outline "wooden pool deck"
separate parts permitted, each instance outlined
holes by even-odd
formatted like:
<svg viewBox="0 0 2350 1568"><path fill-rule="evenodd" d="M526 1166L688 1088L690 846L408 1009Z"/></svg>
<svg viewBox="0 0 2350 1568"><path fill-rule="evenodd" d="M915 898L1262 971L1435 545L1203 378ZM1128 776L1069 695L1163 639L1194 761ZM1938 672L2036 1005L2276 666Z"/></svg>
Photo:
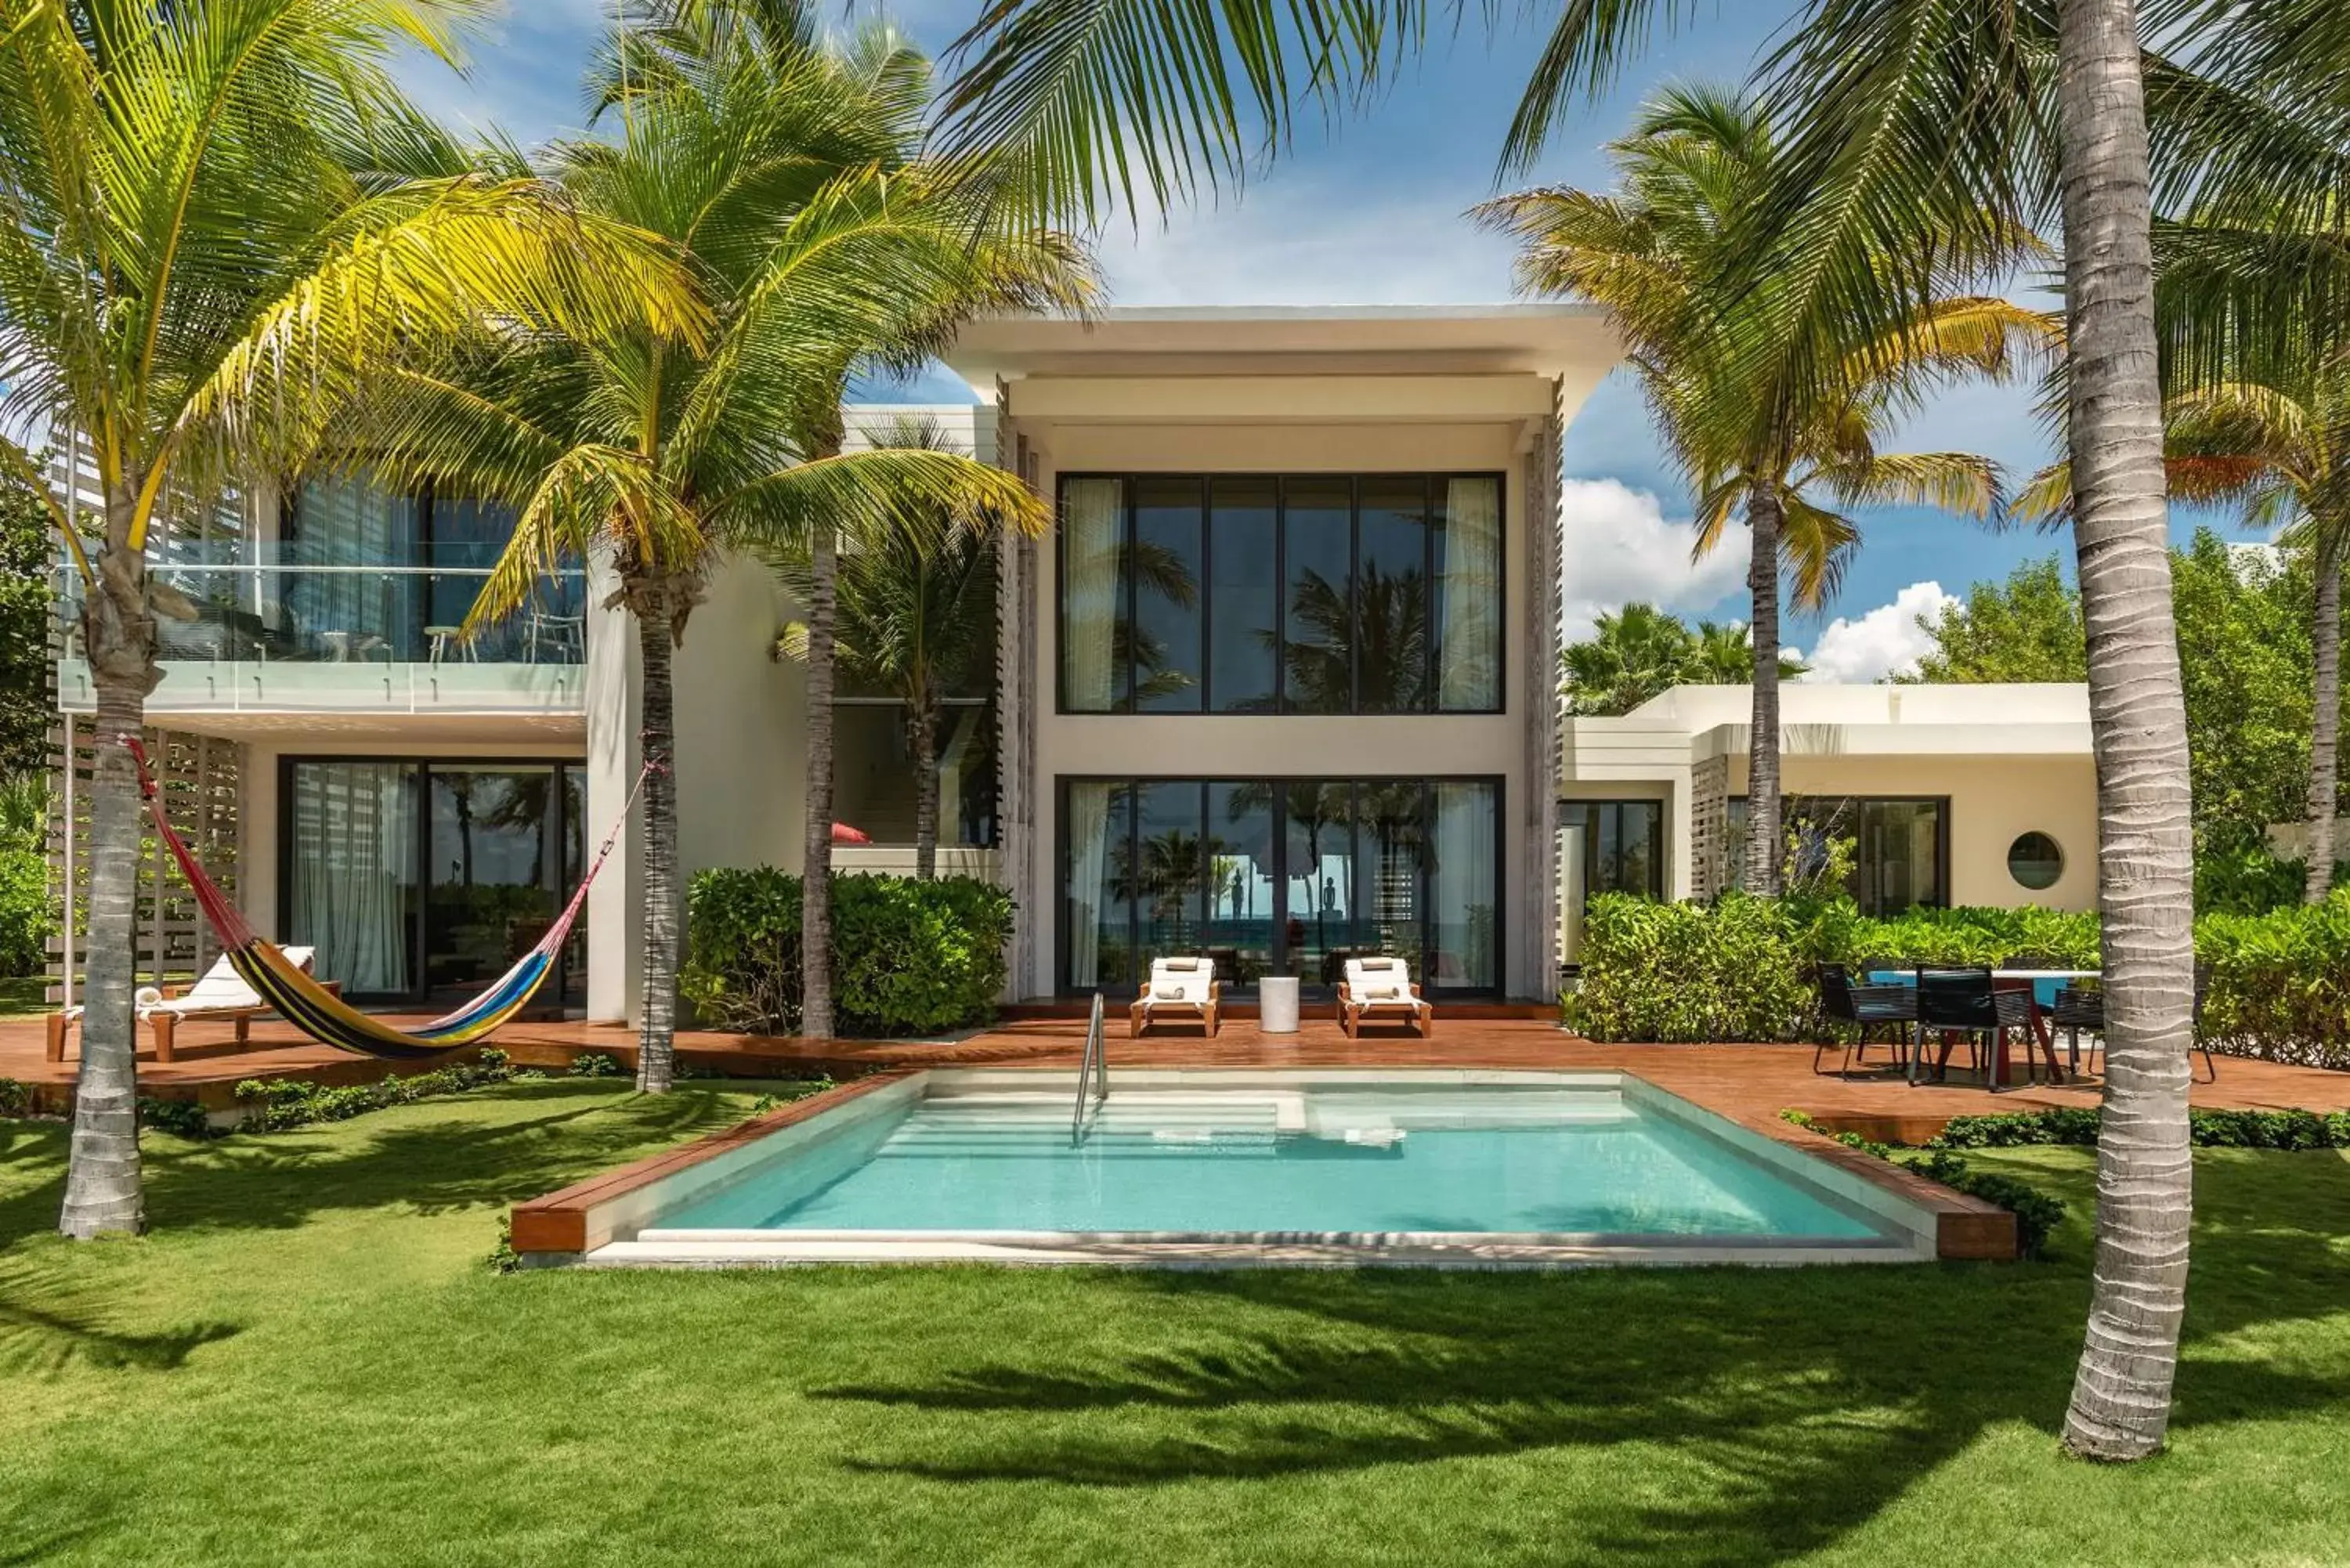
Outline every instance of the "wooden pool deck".
<svg viewBox="0 0 2350 1568"><path fill-rule="evenodd" d="M1121 1017L1109 1023L1110 1065L1243 1067L1350 1066L1610 1069L1630 1072L1750 1126L1776 1121L1782 1109L1802 1109L1829 1127L1905 1142L1923 1141L1953 1115L2096 1105L2098 1084L2030 1085L1994 1096L1970 1081L1913 1086L1885 1066L1847 1079L1813 1074L1811 1047L1783 1045L1597 1044L1565 1033L1538 1008L1446 1012L1432 1040L1390 1027L1348 1040L1329 1017L1308 1017L1297 1035L1263 1035L1252 1017L1232 1018L1211 1039L1195 1027L1171 1026L1129 1041ZM1013 1020L945 1042L822 1040L681 1032L680 1057L695 1069L742 1077L857 1075L923 1066L1073 1066L1083 1050L1084 1018L1049 1015ZM238 1080L281 1076L328 1083L369 1082L401 1065L359 1059L308 1043L283 1023L256 1022L250 1050L233 1050L225 1025L190 1026L173 1063L158 1063L143 1049L139 1068L143 1093L226 1108ZM2194 1085L2198 1107L2334 1111L2350 1107L2350 1074L2221 1056L2217 1082ZM604 1052L632 1072L636 1037L619 1025L553 1021L508 1024L495 1042L520 1064L561 1071L581 1052ZM77 1063L46 1061L41 1019L0 1019L0 1075L31 1085L38 1107L57 1112L68 1105Z"/></svg>

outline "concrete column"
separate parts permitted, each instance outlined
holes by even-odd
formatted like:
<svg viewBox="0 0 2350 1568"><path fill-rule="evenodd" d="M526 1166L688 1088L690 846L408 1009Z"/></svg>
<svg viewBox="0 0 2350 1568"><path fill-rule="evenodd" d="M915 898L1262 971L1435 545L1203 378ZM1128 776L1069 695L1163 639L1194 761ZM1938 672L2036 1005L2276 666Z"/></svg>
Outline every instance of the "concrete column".
<svg viewBox="0 0 2350 1568"><path fill-rule="evenodd" d="M1525 798L1518 814L1525 838L1523 856L1527 871L1517 991L1536 1000L1555 997L1559 987L1558 831L1562 741L1557 692L1562 601L1562 529L1559 513L1560 419L1555 411L1535 426L1522 470L1529 535L1526 556L1529 580L1523 600L1528 618L1523 697L1527 753ZM1560 389L1554 383L1554 410Z"/></svg>
<svg viewBox="0 0 2350 1568"><path fill-rule="evenodd" d="M599 556L590 564L587 587L585 693L586 697L587 850L592 857L634 785L642 761L639 739L639 660L635 624L623 609L606 606L619 582L608 558ZM641 950L638 939L642 920L641 825L632 811L612 854L589 891L588 908L588 1015L591 1020L637 1022L642 986Z"/></svg>

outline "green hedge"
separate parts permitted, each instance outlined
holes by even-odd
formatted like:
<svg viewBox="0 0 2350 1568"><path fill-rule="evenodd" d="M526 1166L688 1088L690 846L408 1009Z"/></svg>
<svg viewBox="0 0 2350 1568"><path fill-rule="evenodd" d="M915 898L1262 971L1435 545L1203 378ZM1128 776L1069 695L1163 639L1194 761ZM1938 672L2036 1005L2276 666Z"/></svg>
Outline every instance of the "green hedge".
<svg viewBox="0 0 2350 1568"><path fill-rule="evenodd" d="M2097 916L2029 909L1919 910L1889 920L1862 918L1848 900L1771 902L1731 893L1715 904L1659 904L1625 895L1596 896L1586 911L1579 988L1564 1000L1567 1023L1596 1041L1784 1042L1814 1037L1820 1026L1809 972L1821 962L1842 962L1857 969L1932 963L1999 965L2018 955L2045 956L2061 968L2095 968L2100 964ZM2196 922L2198 953L2211 971L2201 1033L2215 1051L2307 1064L2350 1069L2350 888L2320 906L2297 906L2258 916L2214 914Z"/></svg>
<svg viewBox="0 0 2350 1568"><path fill-rule="evenodd" d="M973 877L944 877L927 882L885 876L837 876L833 883L835 1025L842 1033L869 1035L929 1034L989 1020L1007 978L1003 951L1012 929L1014 903L1005 890ZM761 1033L795 1033L800 1016L800 878L772 868L721 869L699 872L690 885L687 904L688 956L681 970L680 990L702 1022L713 1027Z"/></svg>

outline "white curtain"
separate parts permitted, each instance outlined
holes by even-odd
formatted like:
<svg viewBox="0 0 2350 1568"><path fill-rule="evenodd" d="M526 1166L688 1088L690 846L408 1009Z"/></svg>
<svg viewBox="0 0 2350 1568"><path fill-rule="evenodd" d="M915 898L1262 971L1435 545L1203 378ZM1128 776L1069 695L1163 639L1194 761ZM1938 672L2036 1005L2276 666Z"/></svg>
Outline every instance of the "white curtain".
<svg viewBox="0 0 2350 1568"><path fill-rule="evenodd" d="M408 961L409 894L414 884L416 839L414 771L402 763L303 763L294 769L293 897L288 941L316 948L315 971L322 979L340 980L349 992L403 992L412 988Z"/></svg>
<svg viewBox="0 0 2350 1568"><path fill-rule="evenodd" d="M1070 851L1067 893L1069 972L1066 981L1071 989L1090 988L1099 983L1099 924L1107 867L1105 835L1114 785L1104 782L1071 782L1066 791L1068 819L1066 827Z"/></svg>
<svg viewBox="0 0 2350 1568"><path fill-rule="evenodd" d="M1060 541L1063 603L1059 627L1063 694L1069 711L1109 712L1115 694L1115 629L1121 595L1118 566L1124 524L1123 483L1115 477L1069 480L1063 487L1063 514Z"/></svg>
<svg viewBox="0 0 2350 1568"><path fill-rule="evenodd" d="M1497 909L1494 790L1487 784L1439 783L1435 786L1435 867L1430 895L1439 950L1433 977L1438 983L1479 987L1497 985L1495 915Z"/></svg>
<svg viewBox="0 0 2350 1568"><path fill-rule="evenodd" d="M415 566L421 560L418 508L413 498L388 493L363 481L328 477L304 483L296 508L294 536L284 550L286 566ZM345 657L381 646L394 658L414 658L411 628L419 576L361 572L303 573L290 570L285 576L286 610L293 623L276 628L287 635L313 639L322 633L341 634ZM315 642L304 650L312 656L333 651Z"/></svg>
<svg viewBox="0 0 2350 1568"><path fill-rule="evenodd" d="M1442 622L1438 706L1443 711L1488 710L1500 706L1499 609L1501 597L1503 530L1498 482L1491 476L1451 479L1448 483L1439 606Z"/></svg>

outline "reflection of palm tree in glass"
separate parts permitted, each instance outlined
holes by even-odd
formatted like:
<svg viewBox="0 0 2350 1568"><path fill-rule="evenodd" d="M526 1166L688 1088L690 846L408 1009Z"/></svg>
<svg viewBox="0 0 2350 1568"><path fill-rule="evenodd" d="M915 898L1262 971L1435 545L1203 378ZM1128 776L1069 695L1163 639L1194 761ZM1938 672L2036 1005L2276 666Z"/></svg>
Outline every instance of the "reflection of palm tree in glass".
<svg viewBox="0 0 2350 1568"><path fill-rule="evenodd" d="M482 826L502 832L530 833L534 850L527 882L535 888L545 885L546 825L551 803L555 775L550 772L497 775L498 790L494 799L478 818Z"/></svg>
<svg viewBox="0 0 2350 1568"><path fill-rule="evenodd" d="M1334 827L1343 830L1349 815L1348 788L1344 784L1291 784L1287 791L1287 808L1290 818L1305 831L1309 863L1292 870L1315 914L1316 958L1326 959L1329 950L1326 924L1336 900L1325 895L1322 846L1324 834Z"/></svg>
<svg viewBox="0 0 2350 1568"><path fill-rule="evenodd" d="M1397 923L1416 924L1426 845L1423 819L1425 787L1416 781L1363 784L1358 800L1359 818L1373 835L1378 868L1375 918L1380 923L1379 939L1383 946L1396 947L1390 926Z"/></svg>
<svg viewBox="0 0 2350 1568"><path fill-rule="evenodd" d="M1360 572L1352 606L1345 589L1309 569L1301 574L1290 604L1291 634L1284 640L1269 629L1257 634L1268 648L1280 641L1288 711L1333 713L1354 711L1357 679L1366 711L1417 711L1428 707L1428 624L1424 573L1413 567L1390 576L1371 565Z"/></svg>
<svg viewBox="0 0 2350 1568"><path fill-rule="evenodd" d="M1110 628L1111 667L1133 671L1133 705L1180 692L1193 683L1193 677L1183 670L1168 669L1168 650L1164 643L1149 633L1126 611L1122 587L1118 606L1113 611ZM1188 565L1179 554L1156 543L1140 542L1117 549L1139 592L1153 594L1176 608L1189 609L1196 600L1198 587ZM1072 635L1083 635L1082 628L1072 628ZM1123 574L1112 577L1122 584Z"/></svg>
<svg viewBox="0 0 2350 1568"><path fill-rule="evenodd" d="M1166 927L1165 941L1179 950L1186 940L1184 919L1194 895L1200 890L1205 868L1208 840L1179 828L1168 830L1141 842L1142 861L1138 877L1131 857L1121 854L1114 874L1114 892L1118 898L1143 900L1155 924Z"/></svg>

